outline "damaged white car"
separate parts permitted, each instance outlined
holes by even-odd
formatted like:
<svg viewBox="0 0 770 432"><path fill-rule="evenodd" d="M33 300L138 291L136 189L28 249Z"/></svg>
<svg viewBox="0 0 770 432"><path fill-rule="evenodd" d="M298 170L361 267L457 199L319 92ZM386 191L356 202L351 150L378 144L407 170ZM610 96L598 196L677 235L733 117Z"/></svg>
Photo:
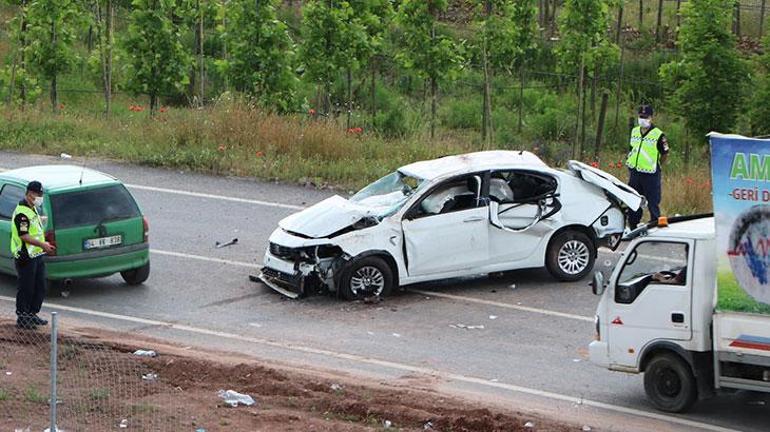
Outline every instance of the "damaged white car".
<svg viewBox="0 0 770 432"><path fill-rule="evenodd" d="M645 200L638 193L609 174L576 161L569 162L567 171L550 168L533 153L513 151L488 151L448 157L407 165L371 184L350 198L334 196L282 220L271 236L259 279L274 290L293 298L321 292L334 292L349 300L386 295L396 287L427 281L527 268L546 267L556 279L566 281L580 280L592 270L599 246L617 247L625 225L624 208L638 209Z"/></svg>

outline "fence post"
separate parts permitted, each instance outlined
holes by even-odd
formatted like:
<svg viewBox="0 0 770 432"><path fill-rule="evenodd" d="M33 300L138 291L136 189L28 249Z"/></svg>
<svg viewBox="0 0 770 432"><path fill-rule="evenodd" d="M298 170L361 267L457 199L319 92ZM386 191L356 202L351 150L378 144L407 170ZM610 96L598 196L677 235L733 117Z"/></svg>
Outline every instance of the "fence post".
<svg viewBox="0 0 770 432"><path fill-rule="evenodd" d="M766 5L766 0L762 0L761 3L760 12L759 33L760 40L763 36L764 24Z"/></svg>
<svg viewBox="0 0 770 432"><path fill-rule="evenodd" d="M57 371L58 367L57 363L58 355L58 316L57 312L52 312L51 321L51 339L50 362L50 432L57 432Z"/></svg>
<svg viewBox="0 0 770 432"><path fill-rule="evenodd" d="M657 43L660 43L661 39L660 40L660 35L662 23L663 8L664 6L663 0L659 0L658 5L656 25L655 34L655 38Z"/></svg>

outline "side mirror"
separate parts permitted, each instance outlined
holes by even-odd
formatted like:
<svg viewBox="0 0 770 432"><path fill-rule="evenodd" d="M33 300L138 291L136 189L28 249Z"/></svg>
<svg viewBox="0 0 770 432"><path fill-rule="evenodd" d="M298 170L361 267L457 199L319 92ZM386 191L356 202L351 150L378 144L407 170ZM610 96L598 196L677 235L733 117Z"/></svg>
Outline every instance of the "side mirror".
<svg viewBox="0 0 770 432"><path fill-rule="evenodd" d="M605 277L602 271L596 270L593 276L593 279L591 283L592 291L594 295L601 296L604 292L606 287L604 280Z"/></svg>

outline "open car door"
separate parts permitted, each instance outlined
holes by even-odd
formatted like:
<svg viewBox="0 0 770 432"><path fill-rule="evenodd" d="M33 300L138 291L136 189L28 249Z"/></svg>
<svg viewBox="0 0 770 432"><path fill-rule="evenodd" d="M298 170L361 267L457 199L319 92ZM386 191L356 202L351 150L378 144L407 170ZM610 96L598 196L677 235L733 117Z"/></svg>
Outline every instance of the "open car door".
<svg viewBox="0 0 770 432"><path fill-rule="evenodd" d="M646 203L646 199L632 188L615 177L610 174L581 162L573 160L570 160L567 165L569 170L585 181L590 183L604 190L615 199L629 207L632 211L636 211Z"/></svg>

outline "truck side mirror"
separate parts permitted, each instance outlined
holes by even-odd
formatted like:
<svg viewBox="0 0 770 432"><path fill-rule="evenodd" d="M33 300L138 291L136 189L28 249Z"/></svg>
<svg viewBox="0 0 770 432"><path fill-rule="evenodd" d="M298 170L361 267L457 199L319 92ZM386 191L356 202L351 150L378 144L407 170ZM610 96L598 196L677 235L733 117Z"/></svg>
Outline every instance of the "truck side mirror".
<svg viewBox="0 0 770 432"><path fill-rule="evenodd" d="M591 283L593 295L601 296L604 292L606 287L604 281L604 274L600 270L596 270L593 276L593 279Z"/></svg>

